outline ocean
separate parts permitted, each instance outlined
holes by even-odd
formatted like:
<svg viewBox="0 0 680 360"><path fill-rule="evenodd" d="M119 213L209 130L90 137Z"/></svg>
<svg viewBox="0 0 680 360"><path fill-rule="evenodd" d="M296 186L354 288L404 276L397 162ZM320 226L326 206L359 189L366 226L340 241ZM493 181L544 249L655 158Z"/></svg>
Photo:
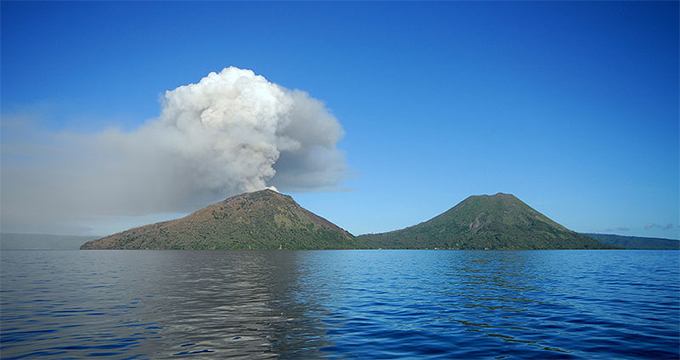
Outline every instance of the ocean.
<svg viewBox="0 0 680 360"><path fill-rule="evenodd" d="M680 359L680 251L595 250L585 251L440 251L415 250L285 251L2 251L0 267L0 352L2 359L71 359L94 358L119 359L317 359Z"/></svg>

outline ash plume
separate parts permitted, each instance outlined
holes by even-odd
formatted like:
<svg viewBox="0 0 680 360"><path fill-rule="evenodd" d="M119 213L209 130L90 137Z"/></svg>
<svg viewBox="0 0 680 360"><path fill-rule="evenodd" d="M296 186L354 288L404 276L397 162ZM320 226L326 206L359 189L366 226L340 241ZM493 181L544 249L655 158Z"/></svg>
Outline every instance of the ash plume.
<svg viewBox="0 0 680 360"><path fill-rule="evenodd" d="M3 227L90 218L98 216L130 216L166 212L188 212L237 193L252 191L274 186L284 191L303 191L336 185L343 180L346 167L344 153L335 146L344 134L342 127L322 102L299 90L289 90L247 70L230 67L218 73L211 73L197 83L181 86L165 93L160 116L149 121L135 131L126 132L113 128L94 134L42 134L37 142L25 139L3 140L2 213ZM30 161L16 160L31 152Z"/></svg>

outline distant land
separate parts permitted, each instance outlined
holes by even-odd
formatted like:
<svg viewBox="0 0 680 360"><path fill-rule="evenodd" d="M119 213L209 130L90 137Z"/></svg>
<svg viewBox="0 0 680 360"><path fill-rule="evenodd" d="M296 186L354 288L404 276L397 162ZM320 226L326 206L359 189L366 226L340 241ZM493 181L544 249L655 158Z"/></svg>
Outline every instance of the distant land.
<svg viewBox="0 0 680 360"><path fill-rule="evenodd" d="M499 193L495 195L471 196L449 210L423 223L400 230L385 233L364 235L357 237L373 248L416 249L428 248L470 250L528 250L551 249L612 249L617 247L603 243L581 234L572 231L555 222L532 208L511 194Z"/></svg>
<svg viewBox="0 0 680 360"><path fill-rule="evenodd" d="M680 241L671 239L653 238L644 237L626 236L606 234L596 234L588 233L583 235L585 235L601 242L614 246L621 247L627 249L650 250L680 250Z"/></svg>
<svg viewBox="0 0 680 360"><path fill-rule="evenodd" d="M364 249L372 248L395 249L529 250L534 249L611 249L680 250L680 240L638 237L606 234L580 234L569 230L538 212L512 195L506 194L471 196L449 210L425 222L400 230L377 234L367 234L356 237L329 221L303 208L290 197L271 190L264 190L235 196L200 210L184 218L135 228L95 240L95 236L0 233L0 250L65 250L86 249Z"/></svg>
<svg viewBox="0 0 680 360"><path fill-rule="evenodd" d="M82 250L91 249L342 249L365 248L365 245L351 234L327 220L303 208L290 197L271 190L267 189L235 196L197 211L183 218L140 227L88 242L81 246Z"/></svg>
<svg viewBox="0 0 680 360"><path fill-rule="evenodd" d="M401 230L380 234L369 234L356 237L329 221L303 208L290 197L271 190L263 190L235 196L200 210L184 218L140 227L88 242L82 245L80 249L339 249L362 248L496 250L567 249L609 249L616 248L565 228L536 211L512 195L500 193L492 196L484 195L470 197L446 212L424 223Z"/></svg>
<svg viewBox="0 0 680 360"><path fill-rule="evenodd" d="M27 234L5 233L0 233L0 250L77 250L85 242L97 238L94 236L82 236L60 235L38 234Z"/></svg>

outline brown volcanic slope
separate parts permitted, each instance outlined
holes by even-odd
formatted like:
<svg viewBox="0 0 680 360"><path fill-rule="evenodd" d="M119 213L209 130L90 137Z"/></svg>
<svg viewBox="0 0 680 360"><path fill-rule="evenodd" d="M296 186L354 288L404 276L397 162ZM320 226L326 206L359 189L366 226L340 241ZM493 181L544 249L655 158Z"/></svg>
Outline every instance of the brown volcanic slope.
<svg viewBox="0 0 680 360"><path fill-rule="evenodd" d="M263 190L235 196L197 211L181 219L157 223L132 229L83 244L80 249L290 249L342 249L366 247L359 241L353 235L330 222L303 208L290 197L271 190Z"/></svg>
<svg viewBox="0 0 680 360"><path fill-rule="evenodd" d="M616 247L604 244L586 236L569 230L535 210L511 194L499 193L495 195L471 196L449 210L430 220L411 227L386 233L362 235L358 238L371 247L386 248L427 248L481 250L489 249L504 250L561 249L607 249Z"/></svg>

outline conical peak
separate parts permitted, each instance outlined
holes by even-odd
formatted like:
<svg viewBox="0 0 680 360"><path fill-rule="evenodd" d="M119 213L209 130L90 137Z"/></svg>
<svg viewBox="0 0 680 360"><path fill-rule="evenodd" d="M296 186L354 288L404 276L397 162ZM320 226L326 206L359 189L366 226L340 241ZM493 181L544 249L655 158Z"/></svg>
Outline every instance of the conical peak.
<svg viewBox="0 0 680 360"><path fill-rule="evenodd" d="M481 195L474 195L469 197L472 198L516 198L513 194L499 192L493 195L489 195L485 194Z"/></svg>
<svg viewBox="0 0 680 360"><path fill-rule="evenodd" d="M512 194L497 193L493 195L481 195L471 196L447 211L429 220L411 227L382 234L369 235L363 238L370 246L386 248L433 248L456 249L496 249L517 250L540 249L570 249L607 248L607 246L585 236L572 232L535 210Z"/></svg>
<svg viewBox="0 0 680 360"><path fill-rule="evenodd" d="M476 202L480 201L485 202L501 202L506 203L523 202L512 194L504 193L500 192L493 195L474 195L469 197L460 203L472 202L470 201Z"/></svg>
<svg viewBox="0 0 680 360"><path fill-rule="evenodd" d="M268 188L264 189L251 192L248 192L233 196L226 199L223 201L227 201L235 199L241 199L245 198L252 199L256 199L264 197L268 197L292 199L290 196L282 194L275 190Z"/></svg>
<svg viewBox="0 0 680 360"><path fill-rule="evenodd" d="M207 206L183 218L162 223L153 224L116 234L89 243L83 248L144 249L238 249L244 248L263 249L274 249L282 247L288 249L354 248L362 246L351 234L327 220L303 208L290 197L268 189L232 196L221 202Z"/></svg>

